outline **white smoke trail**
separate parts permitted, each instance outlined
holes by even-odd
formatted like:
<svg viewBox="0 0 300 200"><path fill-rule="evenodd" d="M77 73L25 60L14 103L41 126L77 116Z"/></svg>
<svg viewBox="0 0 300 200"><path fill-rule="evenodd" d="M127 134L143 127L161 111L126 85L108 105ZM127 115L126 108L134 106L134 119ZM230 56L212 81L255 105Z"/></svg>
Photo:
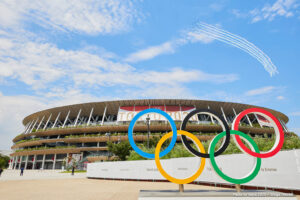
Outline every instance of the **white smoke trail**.
<svg viewBox="0 0 300 200"><path fill-rule="evenodd" d="M214 27L209 25L205 27L209 30L208 31L204 31L209 35L213 35L213 36L221 41L226 42L228 45L228 41L231 41L235 47L239 48L249 53L260 61L265 63L264 59L263 58L267 56L259 49L254 45L243 38L234 35L228 32L218 29L214 29ZM259 54L256 53L259 52ZM260 55L262 54L263 56Z"/></svg>
<svg viewBox="0 0 300 200"><path fill-rule="evenodd" d="M272 63L271 59L262 51L253 44L246 40L246 39L239 36L226 31L212 25L207 24L202 22L201 22L197 24L197 25L193 30L192 32L196 34L203 34L206 36L220 41L238 48L246 52L256 59L263 65L265 69L271 76L277 73L278 73L276 66Z"/></svg>

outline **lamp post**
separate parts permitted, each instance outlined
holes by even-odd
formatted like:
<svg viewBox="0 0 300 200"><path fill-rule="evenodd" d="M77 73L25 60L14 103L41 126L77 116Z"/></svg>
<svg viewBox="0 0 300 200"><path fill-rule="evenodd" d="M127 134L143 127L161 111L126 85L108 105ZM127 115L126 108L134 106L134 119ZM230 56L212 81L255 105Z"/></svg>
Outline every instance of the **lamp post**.
<svg viewBox="0 0 300 200"><path fill-rule="evenodd" d="M147 146L149 150L149 144L150 130L150 118L148 114L146 120L148 133L147 136Z"/></svg>

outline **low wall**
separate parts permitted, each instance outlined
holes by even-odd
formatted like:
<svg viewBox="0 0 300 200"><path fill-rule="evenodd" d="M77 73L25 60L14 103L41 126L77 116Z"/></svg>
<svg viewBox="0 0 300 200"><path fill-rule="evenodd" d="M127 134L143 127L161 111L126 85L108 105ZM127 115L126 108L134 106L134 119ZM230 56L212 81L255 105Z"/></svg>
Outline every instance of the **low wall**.
<svg viewBox="0 0 300 200"><path fill-rule="evenodd" d="M275 156L270 158L262 159L261 170L254 180L250 181L246 185L251 186L273 188L277 188L300 191L300 150L292 150L288 151L281 151ZM166 179L158 172L154 160L142 160L140 161L125 161L107 162L89 163L87 167L87 178L94 178L117 179L138 180L146 180L161 181ZM238 178L247 175L251 170L254 162L254 158L245 154L235 154L231 155L221 155L216 158L216 162L224 173L234 178ZM177 178L184 178L192 175L198 168L200 163L200 159L196 157L189 157L185 158L178 158L161 160L162 165L166 172ZM203 172L195 181L212 183L210 182L221 183L228 183L218 176L211 167L209 159L206 159L205 169Z"/></svg>

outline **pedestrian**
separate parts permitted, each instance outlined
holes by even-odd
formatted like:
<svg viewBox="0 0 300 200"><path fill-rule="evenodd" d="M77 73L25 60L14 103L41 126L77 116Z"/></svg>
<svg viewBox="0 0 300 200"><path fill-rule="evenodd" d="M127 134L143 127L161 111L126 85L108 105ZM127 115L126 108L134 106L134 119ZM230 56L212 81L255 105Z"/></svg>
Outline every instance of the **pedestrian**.
<svg viewBox="0 0 300 200"><path fill-rule="evenodd" d="M70 175L74 175L75 167L73 164L72 169L72 174Z"/></svg>
<svg viewBox="0 0 300 200"><path fill-rule="evenodd" d="M21 167L21 171L20 176L23 176L24 169L25 168Z"/></svg>
<svg viewBox="0 0 300 200"><path fill-rule="evenodd" d="M1 169L0 167L0 178L1 176L1 175L3 171L2 167Z"/></svg>

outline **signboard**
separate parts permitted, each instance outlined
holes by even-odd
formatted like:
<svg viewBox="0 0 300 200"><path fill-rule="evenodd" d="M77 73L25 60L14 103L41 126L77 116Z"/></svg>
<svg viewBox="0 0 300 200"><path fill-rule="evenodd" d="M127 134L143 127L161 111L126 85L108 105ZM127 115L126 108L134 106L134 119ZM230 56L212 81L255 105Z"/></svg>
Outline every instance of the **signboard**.
<svg viewBox="0 0 300 200"><path fill-rule="evenodd" d="M272 123L267 119L264 117L258 114L257 116L256 114L258 122L261 126L273 127Z"/></svg>
<svg viewBox="0 0 300 200"><path fill-rule="evenodd" d="M131 121L136 114L141 111L146 109L153 108L162 110L166 112L171 116L174 121L182 121L182 119L184 119L187 114L194 110L195 110L195 108L190 106L170 106L158 105L156 106L121 106L119 109L118 114L117 121ZM145 121L147 117L150 117L150 120L159 121L167 121L164 117L159 114L155 113L150 113L147 115L145 115L139 118L139 121ZM198 121L198 119L196 115L192 117L191 116L190 121Z"/></svg>
<svg viewBox="0 0 300 200"><path fill-rule="evenodd" d="M72 154L72 158L77 162L79 162L81 159L81 154Z"/></svg>
<svg viewBox="0 0 300 200"><path fill-rule="evenodd" d="M81 154L71 154L70 152L69 157L66 158L66 165L67 167L71 167L77 163L81 160Z"/></svg>
<svg viewBox="0 0 300 200"><path fill-rule="evenodd" d="M246 185L253 186L268 187L281 188L295 190L300 190L300 149L294 150L280 151L276 156L268 158L263 161L259 172L256 178L246 184ZM89 163L87 169L87 178L108 178L119 179L158 180L165 180L158 170L154 160L139 160L137 161L123 161L111 162ZM234 177L235 178L247 175L248 174L253 162L253 158L245 154L233 154L229 155L221 155L217 157L221 170L225 173ZM187 157L183 158L163 159L161 162L167 172L176 178L182 178L193 175L199 166L200 159L196 157ZM206 182L225 183L228 183L215 173L210 163L208 159L203 173L194 181Z"/></svg>

